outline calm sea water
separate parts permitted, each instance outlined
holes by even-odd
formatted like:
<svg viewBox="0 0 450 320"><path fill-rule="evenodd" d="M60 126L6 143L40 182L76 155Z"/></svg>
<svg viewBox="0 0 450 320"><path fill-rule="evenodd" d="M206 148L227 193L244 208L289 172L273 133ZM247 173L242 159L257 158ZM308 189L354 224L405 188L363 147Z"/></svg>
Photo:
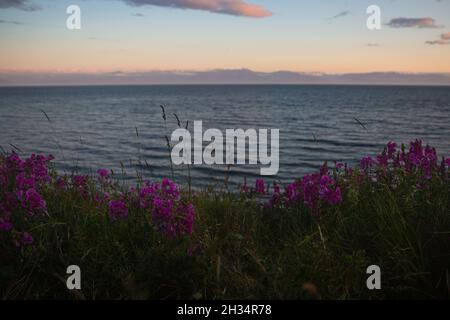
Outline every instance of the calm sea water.
<svg viewBox="0 0 450 320"><path fill-rule="evenodd" d="M440 155L450 155L450 87L324 86L225 86L137 86L51 87L0 88L0 146L7 150L17 147L24 156L33 153L52 154L56 156L58 169L69 172L76 171L88 172L103 168L111 168L126 180L133 180L138 170L149 180L171 175L169 157L164 135L170 135L177 125L173 112L178 115L183 124L187 121L202 120L204 129L211 128L225 129L230 128L280 128L280 168L278 176L272 178L286 182L317 169L325 160L347 162L353 164L361 157L367 154L375 155L388 140L407 143L412 139L419 138L436 147ZM193 185L204 186L224 179L227 169L223 166L199 166L192 169ZM259 175L259 166L232 166L228 173L231 183L241 183L244 176L253 181ZM175 174L177 181L184 182L187 172L184 168L177 168ZM161 114L160 104L166 105L167 123L165 127ZM366 130L358 124L355 118L365 124ZM50 123L42 111L50 117Z"/></svg>

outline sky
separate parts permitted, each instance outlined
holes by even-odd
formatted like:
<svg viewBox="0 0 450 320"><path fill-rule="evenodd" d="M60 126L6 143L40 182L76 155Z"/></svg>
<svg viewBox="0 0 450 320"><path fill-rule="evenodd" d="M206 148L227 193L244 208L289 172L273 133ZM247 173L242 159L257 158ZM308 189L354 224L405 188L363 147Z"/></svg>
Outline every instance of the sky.
<svg viewBox="0 0 450 320"><path fill-rule="evenodd" d="M249 69L261 72L284 70L297 72L334 74L379 72L424 73L450 73L450 0L281 0L50 0L0 0L0 73L85 73L169 71L202 71L218 69ZM367 7L374 4L381 8L382 30L370 30L366 27ZM81 30L69 30L66 26L67 15L66 8L70 5L78 5L81 10Z"/></svg>

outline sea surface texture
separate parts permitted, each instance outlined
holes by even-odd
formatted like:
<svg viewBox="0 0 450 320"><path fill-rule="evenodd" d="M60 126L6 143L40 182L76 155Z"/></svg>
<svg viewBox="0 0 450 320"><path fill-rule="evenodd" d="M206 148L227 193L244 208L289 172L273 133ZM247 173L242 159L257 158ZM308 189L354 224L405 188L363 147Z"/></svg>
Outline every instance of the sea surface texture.
<svg viewBox="0 0 450 320"><path fill-rule="evenodd" d="M121 86L0 88L0 146L7 151L13 150L26 156L32 153L53 154L56 158L56 166L60 171L91 173L100 168L113 169L115 175L124 181L134 181L137 175L150 180L172 177L169 152L164 136L169 136L178 125L175 113L184 127L187 120L191 131L194 120L203 120L203 130L210 128L224 129L280 129L280 167L278 175L267 179L288 182L317 169L325 160L332 164L336 161L354 164L364 155L376 155L389 140L407 144L411 139L419 138L435 147L441 156L450 156L450 87L344 86L260 86L194 85L189 86ZM202 187L227 180L231 184L240 184L247 178L250 182L259 177L260 165L208 166L202 165L191 168L192 185ZM186 183L188 174L187 167L174 166L174 176L177 181ZM160 104L165 106L166 123L163 119Z"/></svg>

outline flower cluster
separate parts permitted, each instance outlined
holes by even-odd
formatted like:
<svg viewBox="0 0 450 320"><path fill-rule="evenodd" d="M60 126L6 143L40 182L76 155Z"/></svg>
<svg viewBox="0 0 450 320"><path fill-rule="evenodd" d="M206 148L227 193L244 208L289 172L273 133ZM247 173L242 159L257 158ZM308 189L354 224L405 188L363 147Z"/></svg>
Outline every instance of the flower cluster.
<svg viewBox="0 0 450 320"><path fill-rule="evenodd" d="M397 149L397 144L393 142L389 142L381 153L377 156L376 160L369 161L369 157L362 158L360 168L365 174L369 176L371 181L377 181L381 179L388 182L390 177L395 176L395 172L399 171L413 180L417 188L421 189L425 187L428 181L432 179L434 175L441 174L446 175L446 167L449 168L449 158L445 159L439 164L437 153L435 149L429 146L424 146L421 140L411 141L408 149L404 144L399 151Z"/></svg>
<svg viewBox="0 0 450 320"><path fill-rule="evenodd" d="M124 219L128 217L128 210L127 205L124 199L120 199L116 200L112 200L108 202L108 210L110 215L113 220L122 219Z"/></svg>
<svg viewBox="0 0 450 320"><path fill-rule="evenodd" d="M54 159L52 155L47 157L33 154L28 158L24 160L19 157L16 153L12 153L1 160L0 165L0 231L13 231L17 233L14 229L13 216L13 212L23 211L28 218L38 215L46 214L47 210L46 203L40 192L40 191L51 179L48 168L48 163ZM19 245L27 245L33 242L31 234L25 232L20 236L16 242Z"/></svg>
<svg viewBox="0 0 450 320"><path fill-rule="evenodd" d="M19 246L33 244L33 235L20 229L27 229L17 221L26 221L47 215L47 204L43 196L51 191L58 193L71 193L78 194L81 200L94 204L98 210L108 212L111 219L115 221L127 219L132 212L141 210L150 216L150 220L157 230L170 237L192 235L196 212L193 204L184 197L178 185L166 178L158 183L147 182L143 185L131 187L125 192L114 184L109 171L105 169L98 170L96 180L85 175L65 176L58 176L49 172L49 163L53 160L53 156L32 155L24 161L15 153L0 157L0 234L10 234L13 241ZM337 163L332 171L325 163L319 171L305 176L286 186L283 191L277 183L271 188L261 179L257 179L254 187L248 187L246 181L241 188L241 193L246 197L255 197L264 201L271 199L263 206L267 208L293 207L301 204L310 209L313 214L319 214L323 208L337 206L342 203L345 193L352 188L359 187L363 184L382 183L396 188L401 180L422 190L430 186L435 177L443 177L447 182L450 177L450 158L439 160L435 149L425 145L419 140L415 140L407 147L403 145L399 149L396 143L390 141L381 153L374 158L367 156L360 160L359 167L351 168L347 164Z"/></svg>
<svg viewBox="0 0 450 320"><path fill-rule="evenodd" d="M152 220L155 226L165 234L169 236L176 236L189 235L192 233L195 216L195 210L192 203L184 203L181 199L179 187L171 180L164 178L161 183L151 183L147 182L145 186L139 191L140 208L146 209L150 211Z"/></svg>
<svg viewBox="0 0 450 320"><path fill-rule="evenodd" d="M307 175L292 183L287 185L284 192L280 192L279 187L275 187L270 200L266 207L273 208L273 207L290 206L301 203L307 206L312 212L317 213L323 205L335 206L343 202L342 190L347 189L350 185L352 177L356 177L357 184L361 184L367 181L376 182L382 179L393 184L400 174L405 174L412 178L418 188L423 188L426 182L432 179L433 175L443 173L444 177L448 177L450 158L444 159L439 165L436 150L428 146L423 146L421 139L410 142L409 149L402 145L401 150L397 150L397 143L389 142L381 153L375 159L369 156L363 157L359 162L359 168L351 168L344 164L337 162L333 178L329 173L327 166L323 166L319 172ZM264 182L258 180L255 190L261 190L260 185L264 186Z"/></svg>
<svg viewBox="0 0 450 320"><path fill-rule="evenodd" d="M271 200L271 204L278 204L283 203L287 205L294 205L300 202L302 202L315 213L317 213L321 205L325 204L332 205L336 205L342 202L341 188L333 178L329 175L327 166L325 164L319 172L307 175L297 181L286 186L285 192L282 196L282 200L280 200L280 194L279 190L275 190Z"/></svg>

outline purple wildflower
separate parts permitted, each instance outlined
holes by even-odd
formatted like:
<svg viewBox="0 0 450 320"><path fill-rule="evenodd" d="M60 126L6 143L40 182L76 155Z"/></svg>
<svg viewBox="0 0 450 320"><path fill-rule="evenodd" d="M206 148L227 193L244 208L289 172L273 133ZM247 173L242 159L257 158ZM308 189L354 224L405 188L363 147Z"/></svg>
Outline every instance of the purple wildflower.
<svg viewBox="0 0 450 320"><path fill-rule="evenodd" d="M124 219L128 217L128 209L124 200L120 199L116 200L109 201L108 206L109 213L112 219L116 220L120 218Z"/></svg>
<svg viewBox="0 0 450 320"><path fill-rule="evenodd" d="M264 195L266 193L265 188L265 183L263 179L257 179L255 183L255 191L256 193Z"/></svg>
<svg viewBox="0 0 450 320"><path fill-rule="evenodd" d="M26 178L25 173L19 173L16 177L16 189L19 190L27 190L33 188L35 188L35 184L36 182L34 178L35 177L27 177Z"/></svg>
<svg viewBox="0 0 450 320"><path fill-rule="evenodd" d="M22 191L18 191L17 193L17 197L21 202L23 208L27 210L28 214L33 215L41 213L45 213L47 212L46 203L44 199L42 197L34 188L27 190L26 192Z"/></svg>
<svg viewBox="0 0 450 320"><path fill-rule="evenodd" d="M97 173L99 177L104 179L109 177L109 171L106 169L101 169L97 170Z"/></svg>
<svg viewBox="0 0 450 320"><path fill-rule="evenodd" d="M111 185L112 181L111 180L109 171L106 169L99 169L97 172L97 177L98 181L103 187L107 187Z"/></svg>
<svg viewBox="0 0 450 320"><path fill-rule="evenodd" d="M394 159L394 158L396 151L397 144L394 142L388 142L387 146L388 158L390 159Z"/></svg>
<svg viewBox="0 0 450 320"><path fill-rule="evenodd" d="M362 170L366 170L372 167L374 163L373 159L369 156L365 156L367 157L363 157L360 162L360 166Z"/></svg>

